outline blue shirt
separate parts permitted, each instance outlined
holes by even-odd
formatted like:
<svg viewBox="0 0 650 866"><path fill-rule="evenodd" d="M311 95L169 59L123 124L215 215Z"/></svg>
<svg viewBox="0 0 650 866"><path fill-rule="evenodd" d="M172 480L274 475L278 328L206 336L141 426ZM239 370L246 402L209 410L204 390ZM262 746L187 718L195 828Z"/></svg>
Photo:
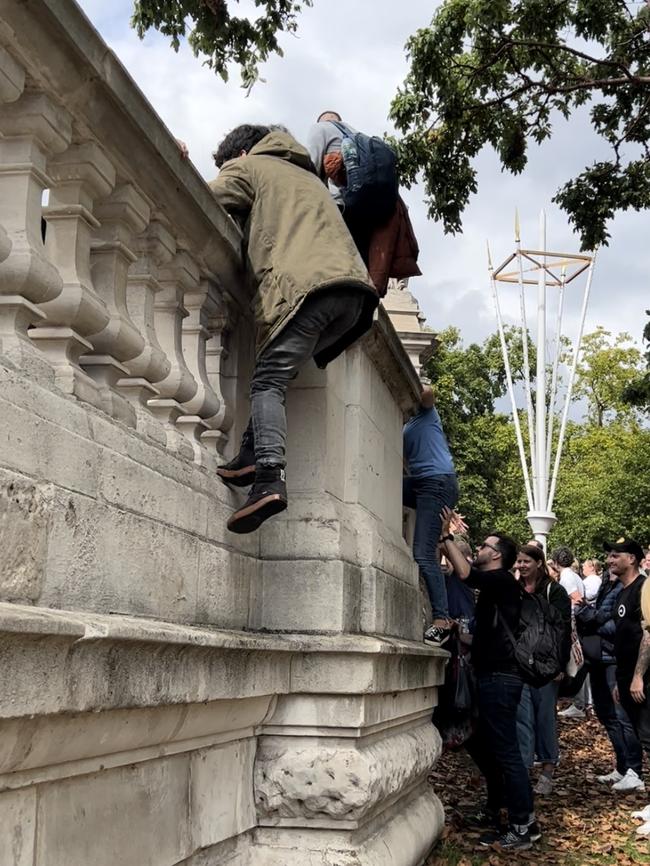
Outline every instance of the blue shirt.
<svg viewBox="0 0 650 866"><path fill-rule="evenodd" d="M404 456L409 468L410 476L424 477L455 474L455 469L447 441L444 433L439 415L435 407L428 409L421 408L405 425L403 430L404 450Z"/></svg>

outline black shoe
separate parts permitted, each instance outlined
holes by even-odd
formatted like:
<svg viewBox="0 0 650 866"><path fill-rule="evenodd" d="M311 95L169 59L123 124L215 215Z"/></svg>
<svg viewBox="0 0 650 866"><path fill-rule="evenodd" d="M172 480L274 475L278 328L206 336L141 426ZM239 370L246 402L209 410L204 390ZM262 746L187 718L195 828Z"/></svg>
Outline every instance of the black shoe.
<svg viewBox="0 0 650 866"><path fill-rule="evenodd" d="M238 455L233 460L226 464L217 468L217 475L227 484L239 487L244 487L252 485L255 481L255 456L252 443L247 442L244 438Z"/></svg>
<svg viewBox="0 0 650 866"><path fill-rule="evenodd" d="M498 846L501 850L529 850L532 846L532 840L527 826L519 827L511 825L506 831L500 835L493 833L487 833L480 837L479 842L482 846L487 847L494 845Z"/></svg>
<svg viewBox="0 0 650 866"><path fill-rule="evenodd" d="M244 505L233 514L227 524L229 530L235 533L242 534L253 532L266 520L272 516L279 513L287 508L287 495L284 469L279 466L272 466L259 465L255 473L255 482Z"/></svg>
<svg viewBox="0 0 650 866"><path fill-rule="evenodd" d="M503 833L507 829L501 819L500 813L498 813L486 808L480 808L475 812L463 817L463 824L469 828L482 829L492 829L495 833L495 838Z"/></svg>
<svg viewBox="0 0 650 866"><path fill-rule="evenodd" d="M441 647L450 639L452 629L449 628L432 625L424 632L424 642L428 645Z"/></svg>
<svg viewBox="0 0 650 866"><path fill-rule="evenodd" d="M536 843L542 838L542 834L538 822L535 820L528 825L528 831L530 838L531 842Z"/></svg>

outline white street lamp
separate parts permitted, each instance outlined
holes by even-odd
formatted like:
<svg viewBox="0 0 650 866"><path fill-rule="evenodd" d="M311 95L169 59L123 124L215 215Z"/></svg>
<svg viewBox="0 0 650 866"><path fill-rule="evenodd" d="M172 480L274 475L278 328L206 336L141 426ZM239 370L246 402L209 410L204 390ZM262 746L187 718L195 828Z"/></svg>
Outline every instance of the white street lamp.
<svg viewBox="0 0 650 866"><path fill-rule="evenodd" d="M534 536L546 548L547 537L556 520L553 507L568 415L582 339L596 255L559 253L546 249L546 215L542 210L539 223L540 241L538 250L522 249L518 213L515 219L515 250L498 268L494 269L488 244L488 265L507 383L529 510L527 516ZM523 437L512 376L512 369L504 330L498 283L518 284L519 288L524 387L528 428L529 450L527 455ZM566 287L585 273L579 329L573 348L573 357L568 380L557 442L553 453L553 434L558 388ZM528 348L528 327L526 287L535 285L537 289L535 401L533 401L532 382ZM550 304L549 291L556 291L555 352L549 381L547 373L547 322ZM505 270L515 260L516 270Z"/></svg>

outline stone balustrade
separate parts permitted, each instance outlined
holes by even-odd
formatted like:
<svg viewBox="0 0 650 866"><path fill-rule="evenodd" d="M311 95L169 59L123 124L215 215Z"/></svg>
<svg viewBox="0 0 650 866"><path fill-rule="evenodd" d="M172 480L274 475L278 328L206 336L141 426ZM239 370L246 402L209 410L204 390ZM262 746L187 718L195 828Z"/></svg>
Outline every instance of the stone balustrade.
<svg viewBox="0 0 650 866"><path fill-rule="evenodd" d="M418 575L401 529L402 423L420 392L417 374L384 308L366 336L325 370L305 369L288 392L289 509L251 536L231 536L226 529L227 514L243 500L214 476L217 459L232 454L248 419L248 384L254 360L254 335L240 257L241 235L129 76L73 0L0 0L0 528L4 555L0 558L0 842L1 866L259 866L420 866L442 826L442 807L426 778L441 748L430 719L447 654L423 646Z"/></svg>
<svg viewBox="0 0 650 866"><path fill-rule="evenodd" d="M196 463L214 466L217 446L224 451L231 412L221 405L220 365L213 383L206 367L206 343L211 339L227 343L228 315L218 318L219 331L205 327L211 310L227 310L229 292L243 308L238 270L241 237L235 225L219 208L190 164L183 161L172 138L144 101L115 57L96 51L97 36L71 3L45 3L41 20L21 4L9 3L0 27L0 194L4 252L0 266L0 330L4 355L15 358L17 366L40 370L42 381L52 380L59 389L178 451L193 455ZM79 63L65 39L67 23L81 27L84 63ZM29 44L20 41L21 26L29 31ZM47 189L48 206L40 205ZM111 102L123 96L117 110Z"/></svg>

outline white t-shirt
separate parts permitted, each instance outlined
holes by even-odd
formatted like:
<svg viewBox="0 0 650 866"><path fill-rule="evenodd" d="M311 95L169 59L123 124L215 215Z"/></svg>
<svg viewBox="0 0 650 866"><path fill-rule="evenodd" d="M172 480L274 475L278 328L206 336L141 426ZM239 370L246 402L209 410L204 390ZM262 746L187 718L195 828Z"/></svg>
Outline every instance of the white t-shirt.
<svg viewBox="0 0 650 866"><path fill-rule="evenodd" d="M569 596L576 592L579 592L581 598L585 598L585 587L582 579L571 568L567 567L561 570L559 583L566 591Z"/></svg>
<svg viewBox="0 0 650 866"><path fill-rule="evenodd" d="M585 597L587 602L590 602L594 600L598 594L602 580L601 576L594 573L582 579L585 591Z"/></svg>

